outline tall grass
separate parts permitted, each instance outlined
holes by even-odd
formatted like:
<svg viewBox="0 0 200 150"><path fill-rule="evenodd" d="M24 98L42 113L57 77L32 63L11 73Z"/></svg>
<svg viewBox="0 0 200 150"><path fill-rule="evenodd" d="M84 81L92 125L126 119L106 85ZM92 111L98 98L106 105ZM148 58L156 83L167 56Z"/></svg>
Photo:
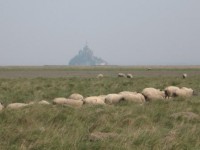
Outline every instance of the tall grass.
<svg viewBox="0 0 200 150"><path fill-rule="evenodd" d="M132 103L121 103L114 106L91 106L87 105L80 108L73 108L65 106L48 106L34 105L18 110L5 110L0 113L0 149L5 150L31 149L35 150L76 149L86 150L91 149L139 149L200 149L200 117L194 118L180 116L176 118L172 115L181 112L192 112L200 116L200 97L196 96L189 99L178 98L170 101L159 101L146 103L143 105ZM37 101L45 99L51 102L55 97L67 97L72 93L77 92L84 96L99 95L111 93L115 93L126 90L141 92L144 87L153 87L163 89L169 85L183 86L190 87L200 92L199 76L194 76L184 80L174 77L136 77L131 79L108 77L102 79L90 78L80 78L76 77L70 78L40 78L28 79L24 78L10 79L0 79L0 101L6 105L12 102L24 102ZM117 136L103 140L90 141L89 134L96 131L116 133Z"/></svg>

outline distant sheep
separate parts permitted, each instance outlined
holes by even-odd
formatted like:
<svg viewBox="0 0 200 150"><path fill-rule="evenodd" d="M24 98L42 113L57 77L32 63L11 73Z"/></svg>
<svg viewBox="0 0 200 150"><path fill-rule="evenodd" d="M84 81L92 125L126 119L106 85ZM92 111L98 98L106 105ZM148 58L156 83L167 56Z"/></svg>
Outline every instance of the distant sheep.
<svg viewBox="0 0 200 150"><path fill-rule="evenodd" d="M177 90L181 89L180 88L175 86L169 86L167 87L166 87L164 91L165 91L165 94L166 98L174 97Z"/></svg>
<svg viewBox="0 0 200 150"><path fill-rule="evenodd" d="M109 94L107 95L106 95L105 99L105 103L108 104L115 104L121 102L119 101L123 101L123 96L120 94Z"/></svg>
<svg viewBox="0 0 200 150"><path fill-rule="evenodd" d="M103 78L104 77L103 74L98 74L97 76L98 80L99 78Z"/></svg>
<svg viewBox="0 0 200 150"><path fill-rule="evenodd" d="M127 78L133 78L133 75L129 73L128 75L127 73Z"/></svg>
<svg viewBox="0 0 200 150"><path fill-rule="evenodd" d="M134 92L129 92L126 91L118 93L121 94L123 98L123 100L131 102L142 103L146 102L145 101L145 97L140 93Z"/></svg>
<svg viewBox="0 0 200 150"><path fill-rule="evenodd" d="M81 107L83 105L83 101L81 100L77 100L62 98L63 97L59 98L55 98L53 101L53 104L65 105L75 107Z"/></svg>
<svg viewBox="0 0 200 150"><path fill-rule="evenodd" d="M6 108L11 109L18 109L28 106L30 104L20 103L12 103L6 106L8 107Z"/></svg>
<svg viewBox="0 0 200 150"><path fill-rule="evenodd" d="M188 76L185 72L182 76L183 79L187 78L187 76Z"/></svg>
<svg viewBox="0 0 200 150"><path fill-rule="evenodd" d="M71 94L69 97L69 99L79 100L83 100L84 97L81 95L77 93L73 93L75 94Z"/></svg>
<svg viewBox="0 0 200 150"><path fill-rule="evenodd" d="M142 92L142 93L147 101L157 100L161 99L160 100L165 98L165 92L163 91L158 90L160 89L150 88L145 88Z"/></svg>
<svg viewBox="0 0 200 150"><path fill-rule="evenodd" d="M147 68L148 71L152 70L152 68Z"/></svg>
<svg viewBox="0 0 200 150"><path fill-rule="evenodd" d="M3 104L0 102L0 110L1 112L4 108Z"/></svg>
<svg viewBox="0 0 200 150"><path fill-rule="evenodd" d="M189 97L193 96L194 92L191 88L182 87L182 88L178 90L175 92L175 96L180 97Z"/></svg>
<svg viewBox="0 0 200 150"><path fill-rule="evenodd" d="M127 76L123 73L118 73L118 77L125 77Z"/></svg>
<svg viewBox="0 0 200 150"><path fill-rule="evenodd" d="M91 97L87 97L83 100L84 104L88 104L101 105L105 105L105 96L89 96Z"/></svg>

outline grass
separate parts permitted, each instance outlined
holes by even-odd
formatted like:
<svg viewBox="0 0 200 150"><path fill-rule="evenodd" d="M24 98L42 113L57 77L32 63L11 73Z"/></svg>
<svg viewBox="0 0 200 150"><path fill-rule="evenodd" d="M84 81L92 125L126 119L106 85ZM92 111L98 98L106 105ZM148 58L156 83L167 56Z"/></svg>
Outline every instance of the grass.
<svg viewBox="0 0 200 150"><path fill-rule="evenodd" d="M132 103L121 103L114 106L91 106L87 105L80 108L73 108L65 106L48 106L34 105L18 110L5 110L0 113L0 150L28 149L37 150L50 150L79 149L83 150L94 149L129 149L143 150L154 149L193 149L195 150L200 149L200 118L187 118L180 116L174 119L173 114L181 112L192 112L200 116L200 96L196 96L189 99L178 98L171 101L158 101L147 103L143 105ZM137 77L130 79L112 77L108 77L98 80L95 78L81 78L77 77L61 78L34 78L30 79L26 78L0 79L0 101L6 105L12 102L24 102L37 101L45 99L50 102L56 97L67 97L72 93L76 92L85 96L98 95L121 92L125 90L141 92L144 87L153 87L162 89L169 85L184 86L193 88L198 92L200 91L199 76L193 76L184 80L177 77ZM95 131L117 133L116 137L103 140L89 141L89 134Z"/></svg>

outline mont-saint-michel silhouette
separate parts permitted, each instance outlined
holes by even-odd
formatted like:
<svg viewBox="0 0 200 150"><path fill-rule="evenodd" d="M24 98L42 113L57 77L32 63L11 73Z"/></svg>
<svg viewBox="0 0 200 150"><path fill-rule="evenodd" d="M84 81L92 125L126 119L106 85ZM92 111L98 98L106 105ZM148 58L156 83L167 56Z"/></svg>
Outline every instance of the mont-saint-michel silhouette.
<svg viewBox="0 0 200 150"><path fill-rule="evenodd" d="M83 48L83 49L79 51L77 55L72 58L69 62L69 65L72 66L87 66L102 65L107 65L108 63L104 60L101 58L94 56L93 52L89 47L87 43L86 44Z"/></svg>

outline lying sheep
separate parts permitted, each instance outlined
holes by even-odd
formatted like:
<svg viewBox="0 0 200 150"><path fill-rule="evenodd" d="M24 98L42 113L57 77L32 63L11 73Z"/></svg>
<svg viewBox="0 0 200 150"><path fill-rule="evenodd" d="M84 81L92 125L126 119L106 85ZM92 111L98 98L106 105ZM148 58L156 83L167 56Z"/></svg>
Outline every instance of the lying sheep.
<svg viewBox="0 0 200 150"><path fill-rule="evenodd" d="M169 86L167 87L166 87L164 91L165 91L165 94L166 98L174 97L177 90L181 89L180 88L175 86Z"/></svg>
<svg viewBox="0 0 200 150"><path fill-rule="evenodd" d="M6 108L11 109L18 109L28 106L30 104L20 103L12 103L6 106L8 107Z"/></svg>
<svg viewBox="0 0 200 150"><path fill-rule="evenodd" d="M141 93L131 92L122 92L118 93L121 94L123 98L123 100L131 102L144 103L145 102L145 98Z"/></svg>
<svg viewBox="0 0 200 150"><path fill-rule="evenodd" d="M4 108L3 104L0 102L0 110L1 112Z"/></svg>
<svg viewBox="0 0 200 150"><path fill-rule="evenodd" d="M182 87L182 88L176 91L175 94L176 97L191 97L193 95L194 91L190 88Z"/></svg>
<svg viewBox="0 0 200 150"><path fill-rule="evenodd" d="M133 75L131 74L127 74L127 78L133 78Z"/></svg>
<svg viewBox="0 0 200 150"><path fill-rule="evenodd" d="M50 103L49 102L45 100L42 100L37 103L39 104L46 105L50 105Z"/></svg>
<svg viewBox="0 0 200 150"><path fill-rule="evenodd" d="M126 94L137 94L137 92L125 91L123 91L118 94L123 94L121 95Z"/></svg>
<svg viewBox="0 0 200 150"><path fill-rule="evenodd" d="M99 74L98 73L97 78L103 78L104 77L103 74Z"/></svg>
<svg viewBox="0 0 200 150"><path fill-rule="evenodd" d="M65 105L75 107L81 107L83 105L83 101L81 100L77 100L62 98L56 98L53 100L53 104Z"/></svg>
<svg viewBox="0 0 200 150"><path fill-rule="evenodd" d="M182 76L183 79L187 78L187 74L185 72Z"/></svg>
<svg viewBox="0 0 200 150"><path fill-rule="evenodd" d="M105 103L108 104L115 104L121 102L119 101L123 101L123 96L120 94L109 94L107 95L106 95L105 99Z"/></svg>
<svg viewBox="0 0 200 150"><path fill-rule="evenodd" d="M118 77L125 77L127 76L123 73L118 73Z"/></svg>
<svg viewBox="0 0 200 150"><path fill-rule="evenodd" d="M98 105L96 104L105 105L105 96L91 96L89 97L88 97L83 100L84 102L84 104L91 104Z"/></svg>
<svg viewBox="0 0 200 150"><path fill-rule="evenodd" d="M81 95L77 93L73 93L75 94L71 94L69 97L69 99L79 100L83 100L84 97Z"/></svg>
<svg viewBox="0 0 200 150"><path fill-rule="evenodd" d="M53 100L53 104L57 104L64 105L67 100L66 98L60 97L61 98L56 98Z"/></svg>
<svg viewBox="0 0 200 150"><path fill-rule="evenodd" d="M165 92L163 91L158 90L160 89L150 88L145 88L142 92L142 93L144 96L146 100L146 101L150 101L155 100L164 99L165 97Z"/></svg>

